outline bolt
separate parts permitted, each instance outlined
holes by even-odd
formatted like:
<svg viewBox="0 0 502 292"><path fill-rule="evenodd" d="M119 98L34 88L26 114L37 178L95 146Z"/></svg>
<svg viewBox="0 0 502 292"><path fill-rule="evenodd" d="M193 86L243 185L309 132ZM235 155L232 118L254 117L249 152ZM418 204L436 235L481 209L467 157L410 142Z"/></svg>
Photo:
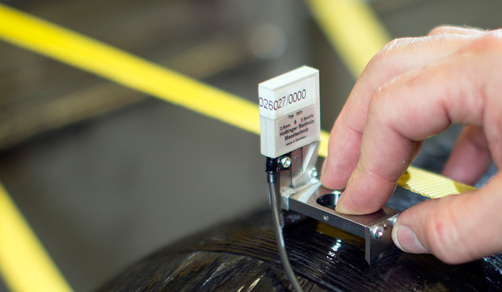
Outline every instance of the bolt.
<svg viewBox="0 0 502 292"><path fill-rule="evenodd" d="M292 162L290 157L284 157L282 158L281 158L280 162L282 166L282 167L286 169L290 167Z"/></svg>
<svg viewBox="0 0 502 292"><path fill-rule="evenodd" d="M371 230L371 233L373 238L378 240L379 239L384 235L384 227L379 225L378 226L374 226Z"/></svg>
<svg viewBox="0 0 502 292"><path fill-rule="evenodd" d="M317 172L316 168L313 168L310 174L311 176L311 178L317 178L318 174L318 170Z"/></svg>
<svg viewBox="0 0 502 292"><path fill-rule="evenodd" d="M329 220L329 217L326 215L324 215L323 218L326 222L327 221Z"/></svg>

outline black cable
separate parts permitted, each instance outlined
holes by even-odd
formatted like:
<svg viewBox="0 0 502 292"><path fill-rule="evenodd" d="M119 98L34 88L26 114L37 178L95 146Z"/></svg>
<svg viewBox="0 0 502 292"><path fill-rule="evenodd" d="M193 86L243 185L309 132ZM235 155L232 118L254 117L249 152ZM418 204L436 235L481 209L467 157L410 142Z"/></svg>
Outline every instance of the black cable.
<svg viewBox="0 0 502 292"><path fill-rule="evenodd" d="M281 221L280 191L279 172L280 167L278 159L267 158L267 165L266 169L267 173L267 180L269 184L269 194L272 207L273 220L278 250L285 273L288 279L291 283L295 291L299 292L303 291L291 266L286 250Z"/></svg>

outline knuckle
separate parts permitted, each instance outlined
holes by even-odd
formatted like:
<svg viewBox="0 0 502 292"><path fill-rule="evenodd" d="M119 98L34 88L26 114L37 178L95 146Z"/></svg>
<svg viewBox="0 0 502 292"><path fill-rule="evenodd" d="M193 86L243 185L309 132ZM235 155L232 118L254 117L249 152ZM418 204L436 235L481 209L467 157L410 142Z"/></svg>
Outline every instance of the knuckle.
<svg viewBox="0 0 502 292"><path fill-rule="evenodd" d="M371 60L369 64L368 68L375 69L380 69L383 65L388 64L389 58L392 58L402 50L402 48L407 46L408 44L413 43L413 38L397 38L387 43Z"/></svg>
<svg viewBox="0 0 502 292"><path fill-rule="evenodd" d="M410 54L414 53L426 39L425 37L404 37L402 38L397 38L387 43L370 61L364 72L365 73L371 72L394 71L399 67L400 67L403 59Z"/></svg>
<svg viewBox="0 0 502 292"><path fill-rule="evenodd" d="M396 38L386 43L377 56L381 54L383 52L390 51L396 47L402 42L403 42L403 38Z"/></svg>
<svg viewBox="0 0 502 292"><path fill-rule="evenodd" d="M428 36L439 35L448 33L459 28L447 25L443 25L433 28L428 34Z"/></svg>
<svg viewBox="0 0 502 292"><path fill-rule="evenodd" d="M465 35L463 36L471 35L473 36L481 34L485 32L484 30L478 28L472 27L466 27L447 25L443 25L434 28L429 32L428 36L455 35Z"/></svg>
<svg viewBox="0 0 502 292"><path fill-rule="evenodd" d="M402 38L397 38L389 42L381 49L379 53L377 53L376 57L383 57L387 55L403 48L411 44L415 43L415 42L417 38L408 37L404 37Z"/></svg>

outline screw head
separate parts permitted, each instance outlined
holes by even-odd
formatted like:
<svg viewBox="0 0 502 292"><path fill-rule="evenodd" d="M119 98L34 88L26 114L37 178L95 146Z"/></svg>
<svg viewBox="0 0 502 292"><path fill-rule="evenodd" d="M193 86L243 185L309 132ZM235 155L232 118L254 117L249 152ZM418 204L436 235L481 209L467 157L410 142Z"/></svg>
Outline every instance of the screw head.
<svg viewBox="0 0 502 292"><path fill-rule="evenodd" d="M324 221L328 221L329 219L330 218L326 215L323 216Z"/></svg>
<svg viewBox="0 0 502 292"><path fill-rule="evenodd" d="M377 240L383 237L384 233L384 227L379 225L378 226L374 226L371 230L372 237Z"/></svg>
<svg viewBox="0 0 502 292"><path fill-rule="evenodd" d="M317 178L318 176L318 172L316 168L313 168L310 174L311 176L311 178Z"/></svg>
<svg viewBox="0 0 502 292"><path fill-rule="evenodd" d="M282 167L286 169L290 167L292 162L290 157L284 157L282 158L281 158L280 162L282 166Z"/></svg>

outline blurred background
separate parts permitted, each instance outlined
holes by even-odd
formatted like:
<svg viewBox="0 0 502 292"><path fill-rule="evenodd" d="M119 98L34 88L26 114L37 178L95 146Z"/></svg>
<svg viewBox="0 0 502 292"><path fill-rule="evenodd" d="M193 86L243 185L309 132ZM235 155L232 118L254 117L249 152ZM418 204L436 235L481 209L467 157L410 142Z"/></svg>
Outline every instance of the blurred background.
<svg viewBox="0 0 502 292"><path fill-rule="evenodd" d="M223 221L230 220L268 206L264 160L259 151L259 137L177 106L158 100L69 66L0 41L0 179L72 287L78 291L88 291L96 288L129 265L168 244ZM352 77L325 37L303 1L277 0L204 0L162 1L158 0L12 1L1 2L114 46L252 101L257 101L257 83L305 64L319 69L321 74L322 128L329 131L354 83ZM380 0L369 3L392 37L418 36L441 24L465 25L486 28L502 28L501 1L433 0ZM0 291L7 291L5 284L0 281Z"/></svg>

